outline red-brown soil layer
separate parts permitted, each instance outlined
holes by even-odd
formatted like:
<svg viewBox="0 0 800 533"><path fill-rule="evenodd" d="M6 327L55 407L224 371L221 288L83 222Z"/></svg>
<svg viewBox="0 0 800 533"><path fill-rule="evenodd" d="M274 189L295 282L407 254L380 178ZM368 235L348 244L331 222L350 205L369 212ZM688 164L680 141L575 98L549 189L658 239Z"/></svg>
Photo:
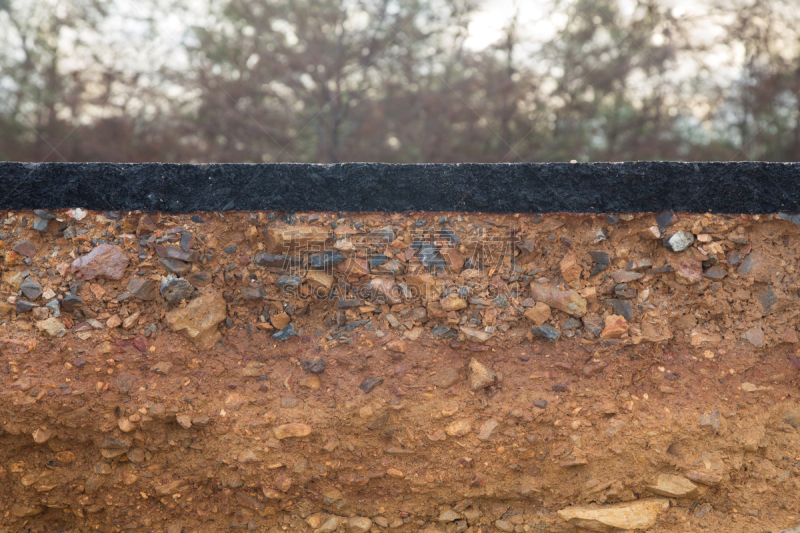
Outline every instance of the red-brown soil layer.
<svg viewBox="0 0 800 533"><path fill-rule="evenodd" d="M69 212L54 213L0 212L0 253L4 254L0 308L0 531L251 531L546 532L577 530L556 513L570 506L602 506L659 497L670 502L648 529L655 532L717 531L760 532L795 527L800 520L800 406L798 402L797 279L799 227L776 217L676 214L659 231L655 215L590 216L462 215L452 213L346 214L202 213L174 216ZM270 254L325 263L334 252L346 257L336 267L311 272ZM686 495L664 495L657 485L663 474L695 485ZM166 281L165 257L182 258L168 264L184 282ZM302 283L296 290L286 289L286 275L297 275ZM692 241L680 252L672 235ZM310 258L329 249L328 259Z"/></svg>

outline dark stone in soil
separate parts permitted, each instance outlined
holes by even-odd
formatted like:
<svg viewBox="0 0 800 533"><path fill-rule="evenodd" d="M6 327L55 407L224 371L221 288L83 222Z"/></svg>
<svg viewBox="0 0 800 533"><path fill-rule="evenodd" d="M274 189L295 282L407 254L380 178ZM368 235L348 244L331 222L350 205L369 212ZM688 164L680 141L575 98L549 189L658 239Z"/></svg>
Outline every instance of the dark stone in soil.
<svg viewBox="0 0 800 533"><path fill-rule="evenodd" d="M364 379L359 387L361 390L368 394L378 386L382 385L384 381L382 378L368 377Z"/></svg>
<svg viewBox="0 0 800 533"><path fill-rule="evenodd" d="M304 359L300 361L302 367L304 371L317 374L324 372L326 365L325 361L319 357L314 359Z"/></svg>
<svg viewBox="0 0 800 533"><path fill-rule="evenodd" d="M272 338L278 341L283 341L287 340L293 336L297 335L297 332L293 324L291 324L286 327L272 335Z"/></svg>
<svg viewBox="0 0 800 533"><path fill-rule="evenodd" d="M543 325L531 328L531 331L534 336L541 337L545 338L551 341L556 341L560 336L560 332L556 329L551 326L545 324Z"/></svg>

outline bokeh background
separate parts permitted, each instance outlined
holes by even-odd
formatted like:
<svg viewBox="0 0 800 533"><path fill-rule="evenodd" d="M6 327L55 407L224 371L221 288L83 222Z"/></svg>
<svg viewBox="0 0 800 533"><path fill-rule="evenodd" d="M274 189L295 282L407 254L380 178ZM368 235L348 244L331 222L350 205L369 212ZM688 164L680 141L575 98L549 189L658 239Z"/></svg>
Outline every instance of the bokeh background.
<svg viewBox="0 0 800 533"><path fill-rule="evenodd" d="M661 160L797 160L800 156L800 5L791 0L0 0L0 160L24 161L207 162L501 162Z"/></svg>

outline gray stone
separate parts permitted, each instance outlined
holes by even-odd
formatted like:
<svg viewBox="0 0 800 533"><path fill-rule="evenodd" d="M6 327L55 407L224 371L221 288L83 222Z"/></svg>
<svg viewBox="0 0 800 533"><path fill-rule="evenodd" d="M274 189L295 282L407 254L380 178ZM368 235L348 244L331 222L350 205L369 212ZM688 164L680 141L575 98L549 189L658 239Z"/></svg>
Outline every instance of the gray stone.
<svg viewBox="0 0 800 533"><path fill-rule="evenodd" d="M627 321L633 320L633 312L630 304L628 301L621 299L610 299L605 302L610 304L614 313L619 316L623 316Z"/></svg>
<svg viewBox="0 0 800 533"><path fill-rule="evenodd" d="M377 229L371 231L369 235L369 240L373 242L376 241L382 241L388 243L392 243L395 239L395 235L394 230L390 227L385 227Z"/></svg>
<svg viewBox="0 0 800 533"><path fill-rule="evenodd" d="M268 295L268 291L262 287L258 286L247 286L242 288L242 296L244 300L251 301L256 301L261 300Z"/></svg>
<svg viewBox="0 0 800 533"><path fill-rule="evenodd" d="M62 308L65 312L72 312L82 307L82 297L72 294L66 294L61 302Z"/></svg>
<svg viewBox="0 0 800 533"><path fill-rule="evenodd" d="M695 239L692 234L684 231L680 231L666 238L664 243L667 249L673 252L681 252L689 248L694 243Z"/></svg>
<svg viewBox="0 0 800 533"><path fill-rule="evenodd" d="M46 308L50 309L53 314L53 317L58 318L60 317L60 313L59 302L55 297L46 304Z"/></svg>
<svg viewBox="0 0 800 533"><path fill-rule="evenodd" d="M604 322L601 318L597 317L583 317L582 319L585 329L590 333L596 337L600 336L605 326ZM615 312L615 314L620 314L618 313Z"/></svg>
<svg viewBox="0 0 800 533"><path fill-rule="evenodd" d="M323 373L326 367L326 363L324 359L320 358L316 358L312 359L304 359L300 360L301 366L304 371L312 373L317 374Z"/></svg>
<svg viewBox="0 0 800 533"><path fill-rule="evenodd" d="M543 337L551 341L555 341L559 339L560 335L559 331L551 326L544 324L544 325L533 327L531 331L533 335L539 337Z"/></svg>
<svg viewBox="0 0 800 533"><path fill-rule="evenodd" d="M326 252L309 256L307 262L309 268L323 270L339 264L345 260L346 256L340 253L331 251L326 251Z"/></svg>
<svg viewBox="0 0 800 533"><path fill-rule="evenodd" d="M261 252L256 255L254 261L258 266L286 270L299 266L299 257L282 255L277 255Z"/></svg>
<svg viewBox="0 0 800 533"><path fill-rule="evenodd" d="M32 229L42 232L46 230L48 224L48 220L37 215L34 218L32 224Z"/></svg>
<svg viewBox="0 0 800 533"><path fill-rule="evenodd" d="M124 394L128 394L133 387L135 383L135 377L129 374L122 374L116 381L117 387L120 393Z"/></svg>
<svg viewBox="0 0 800 533"><path fill-rule="evenodd" d="M159 257L163 258L189 262L193 262L198 260L198 254L196 251L186 252L181 248L176 246L155 244L154 248Z"/></svg>
<svg viewBox="0 0 800 533"><path fill-rule="evenodd" d="M603 265L609 265L611 259L610 255L606 252L600 251L590 251L589 253L593 263Z"/></svg>
<svg viewBox="0 0 800 533"><path fill-rule="evenodd" d="M278 341L285 341L294 336L298 334L293 324L291 324L277 332L272 335L272 338Z"/></svg>
<svg viewBox="0 0 800 533"><path fill-rule="evenodd" d="M771 312L775 303L777 302L778 298L771 287L767 285L757 296L758 300L761 306L764 313L767 314Z"/></svg>
<svg viewBox="0 0 800 533"><path fill-rule="evenodd" d="M658 226L660 232L664 232L668 226L675 222L677 218L673 211L669 210L660 212L656 216L656 222Z"/></svg>
<svg viewBox="0 0 800 533"><path fill-rule="evenodd" d="M295 276L282 276L277 279L276 284L284 293L294 293L298 290L302 283L302 278Z"/></svg>
<svg viewBox="0 0 800 533"><path fill-rule="evenodd" d="M156 299L158 292L158 287L156 281L135 277L131 279L126 288L129 293L142 300L149 301Z"/></svg>
<svg viewBox="0 0 800 533"><path fill-rule="evenodd" d="M368 263L370 268L375 268L385 263L388 259L387 255L375 254L369 257Z"/></svg>
<svg viewBox="0 0 800 533"><path fill-rule="evenodd" d="M16 312L19 314L23 313L28 312L38 307L39 306L29 301L19 298L16 303Z"/></svg>
<svg viewBox="0 0 800 533"><path fill-rule="evenodd" d="M194 291L194 287L187 281L183 279L174 277L170 275L162 279L160 291L161 295L169 302L174 303L189 299Z"/></svg>
<svg viewBox="0 0 800 533"><path fill-rule="evenodd" d="M727 276L727 269L719 265L711 267L704 271L703 275L708 278L717 280L721 280Z"/></svg>
<svg viewBox="0 0 800 533"><path fill-rule="evenodd" d="M42 293L41 285L36 281L28 277L19 288L22 292L29 300L34 301L40 297Z"/></svg>
<svg viewBox="0 0 800 533"><path fill-rule="evenodd" d="M384 383L384 379L380 378L368 377L364 379L359 387L362 391L368 394L377 387Z"/></svg>
<svg viewBox="0 0 800 533"><path fill-rule="evenodd" d="M186 262L174 259L166 258L159 258L159 261L169 272L180 275L184 275L188 273L190 269L190 265Z"/></svg>

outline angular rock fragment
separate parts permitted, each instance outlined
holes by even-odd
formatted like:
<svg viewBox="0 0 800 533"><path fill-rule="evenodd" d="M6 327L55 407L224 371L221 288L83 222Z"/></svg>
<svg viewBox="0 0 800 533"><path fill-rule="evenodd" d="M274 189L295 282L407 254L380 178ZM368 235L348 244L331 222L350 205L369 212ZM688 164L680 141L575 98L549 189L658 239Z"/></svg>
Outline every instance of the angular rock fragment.
<svg viewBox="0 0 800 533"><path fill-rule="evenodd" d="M771 256L759 250L753 250L742 262L737 271L741 276L751 277L757 282L768 283L776 278L780 278L783 270L779 265L778 260Z"/></svg>
<svg viewBox="0 0 800 533"><path fill-rule="evenodd" d="M293 324L289 324L289 325L273 334L272 337L274 340L281 341L285 341L294 336L298 334Z"/></svg>
<svg viewBox="0 0 800 533"><path fill-rule="evenodd" d="M17 253L31 259L36 255L37 248L31 241L27 239L16 244L12 248L12 250Z"/></svg>
<svg viewBox="0 0 800 533"><path fill-rule="evenodd" d="M669 509L670 504L668 499L651 498L611 505L599 506L594 505L571 507L558 511L558 516L578 527L600 532L609 533L615 529L630 530L646 530L652 528L656 523L658 516Z"/></svg>
<svg viewBox="0 0 800 533"><path fill-rule="evenodd" d="M151 301L157 298L158 292L158 286L156 282L152 280L135 277L131 279L126 288L129 293L142 300Z"/></svg>
<svg viewBox="0 0 800 533"><path fill-rule="evenodd" d="M691 247L695 240L694 236L690 233L684 231L680 231L667 237L664 242L665 247L669 250L676 253L681 252Z"/></svg>
<svg viewBox="0 0 800 533"><path fill-rule="evenodd" d="M579 281L582 270L580 265L574 253L567 253L559 264L562 276L565 281L569 283L570 282Z"/></svg>
<svg viewBox="0 0 800 533"><path fill-rule="evenodd" d="M167 313L164 320L166 324L172 331L181 332L194 343L199 350L208 350L222 337L216 326L227 317L227 305L221 294L215 291L211 291L194 299L184 308L175 309Z"/></svg>
<svg viewBox="0 0 800 533"><path fill-rule="evenodd" d="M43 321L37 322L36 326L38 330L46 334L51 337L59 338L64 336L66 332L66 329L62 322L57 319L52 317Z"/></svg>
<svg viewBox="0 0 800 533"><path fill-rule="evenodd" d="M265 233L265 242L267 250L271 254L281 254L300 249L314 249L309 246L323 244L328 238L328 232L321 228L310 226L295 226L284 228L269 228Z"/></svg>
<svg viewBox="0 0 800 533"><path fill-rule="evenodd" d="M176 274L180 276L185 275L190 272L190 265L186 262L174 259L164 258L159 258L159 263L167 270L172 273Z"/></svg>
<svg viewBox="0 0 800 533"><path fill-rule="evenodd" d="M88 254L80 257L74 260L71 266L71 271L75 273L84 280L92 280L96 278L101 278L113 280L120 280L124 275L130 260L127 254L119 246L106 244L103 244L96 247Z"/></svg>
<svg viewBox="0 0 800 533"><path fill-rule="evenodd" d="M303 370L310 373L319 374L323 373L326 367L325 359L320 358L315 358L313 359L304 359L300 360L301 366Z"/></svg>
<svg viewBox="0 0 800 533"><path fill-rule="evenodd" d="M194 262L198 260L198 253L195 251L184 251L181 247L170 245L155 244L154 248L159 257L166 259L188 262Z"/></svg>
<svg viewBox="0 0 800 533"><path fill-rule="evenodd" d="M262 252L257 254L256 255L254 261L258 266L278 269L283 270L289 270L298 267L300 263L300 256L276 255Z"/></svg>
<svg viewBox="0 0 800 533"><path fill-rule="evenodd" d="M627 333L628 329L627 323L624 317L616 315L610 315L605 320L605 326L600 336L603 339L616 339Z"/></svg>
<svg viewBox="0 0 800 533"><path fill-rule="evenodd" d="M498 376L486 366L474 358L471 358L468 365L468 375L470 386L473 391L478 391L496 383L498 380Z"/></svg>
<svg viewBox="0 0 800 533"><path fill-rule="evenodd" d="M486 331L481 329L473 328L462 326L460 329L463 334L469 339L474 342L480 343L484 343L492 337L492 334Z"/></svg>
<svg viewBox="0 0 800 533"><path fill-rule="evenodd" d="M540 326L550 319L551 315L551 310L549 306L542 302L538 302L532 307L525 310L524 316L536 325Z"/></svg>
<svg viewBox="0 0 800 533"><path fill-rule="evenodd" d="M20 289L25 296L31 301L37 300L42 294L42 289L40 284L36 281L30 278L29 278L24 281L20 287Z"/></svg>
<svg viewBox="0 0 800 533"><path fill-rule="evenodd" d="M678 498L685 497L692 497L696 495L698 491L698 487L693 483L682 476L666 474L660 474L654 484L647 487L653 493L663 496Z"/></svg>
<svg viewBox="0 0 800 533"><path fill-rule="evenodd" d="M162 279L160 290L161 295L170 303L174 303L189 299L194 291L194 287L189 282L184 279L168 276Z"/></svg>
<svg viewBox="0 0 800 533"><path fill-rule="evenodd" d="M359 387L363 392L368 394L377 387L383 384L384 382L383 378L368 377L364 379Z"/></svg>
<svg viewBox="0 0 800 533"><path fill-rule="evenodd" d="M413 297L418 297L423 299L423 301L432 301L438 299L443 289L441 281L437 281L433 276L425 272L415 272L417 273L405 275L405 281L411 289Z"/></svg>
<svg viewBox="0 0 800 533"><path fill-rule="evenodd" d="M551 286L543 285L535 282L530 284L532 298L537 301L541 301L550 307L558 309L566 313L576 317L581 317L586 314L587 306L587 302L578 292L573 290L563 291Z"/></svg>
<svg viewBox="0 0 800 533"><path fill-rule="evenodd" d="M441 300L440 303L443 309L447 311L456 311L464 309L468 306L467 302L463 299L459 297L458 293L451 293Z"/></svg>
<svg viewBox="0 0 800 533"><path fill-rule="evenodd" d="M556 329L551 326L547 325L540 325L542 326L537 326L531 329L531 333L537 337L542 337L554 342L558 340L560 336L560 332Z"/></svg>

